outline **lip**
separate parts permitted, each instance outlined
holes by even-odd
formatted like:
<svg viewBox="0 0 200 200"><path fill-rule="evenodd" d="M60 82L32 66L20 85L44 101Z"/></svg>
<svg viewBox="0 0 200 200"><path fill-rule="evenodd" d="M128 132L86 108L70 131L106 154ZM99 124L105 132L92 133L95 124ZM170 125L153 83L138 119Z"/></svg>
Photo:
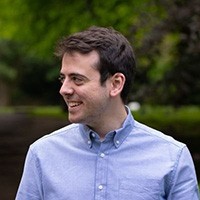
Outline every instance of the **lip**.
<svg viewBox="0 0 200 200"><path fill-rule="evenodd" d="M80 107L81 104L82 106L82 102L78 101L69 101L71 102L67 102L68 110L71 111L76 109Z"/></svg>

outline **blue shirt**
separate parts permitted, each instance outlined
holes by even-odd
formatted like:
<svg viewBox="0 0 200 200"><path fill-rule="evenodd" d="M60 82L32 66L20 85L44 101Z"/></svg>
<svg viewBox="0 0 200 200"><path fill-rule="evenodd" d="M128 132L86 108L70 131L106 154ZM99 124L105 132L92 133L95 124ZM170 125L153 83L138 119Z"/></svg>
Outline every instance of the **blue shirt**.
<svg viewBox="0 0 200 200"><path fill-rule="evenodd" d="M165 135L134 120L129 109L129 113L121 128L107 134L104 141L101 141L97 134L88 127L80 124L72 124L44 137L33 143L30 147L27 155L23 174L16 198L16 200L165 200L199 200L196 176L193 161L186 145L175 140L171 137Z"/></svg>

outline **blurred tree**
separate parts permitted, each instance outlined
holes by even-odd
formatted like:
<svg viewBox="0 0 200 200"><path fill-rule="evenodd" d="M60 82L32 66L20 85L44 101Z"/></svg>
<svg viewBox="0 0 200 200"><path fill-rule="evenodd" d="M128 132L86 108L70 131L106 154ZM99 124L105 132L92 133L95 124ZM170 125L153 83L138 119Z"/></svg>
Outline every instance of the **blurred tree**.
<svg viewBox="0 0 200 200"><path fill-rule="evenodd" d="M138 72L133 93L134 100L145 102L180 105L185 104L198 104L200 100L199 83L198 75L199 73L199 39L200 1L198 0L167 0L160 1L154 0L146 0L136 1L128 0L124 1L120 0L116 0L104 1L100 0L84 1L80 0L74 1L70 0L66 1L60 0L55 1L51 0L46 1L34 0L0 0L0 39L5 40L16 41L23 45L20 46L21 55L27 68L19 67L17 73L21 73L20 78L16 87L20 87L21 92L30 96L32 92L39 98L44 94L47 86L55 84L55 81L58 74L58 63L52 55L54 50L55 42L61 37L83 29L91 25L112 26L124 34L129 39L135 50L138 64ZM6 69L10 69L10 65L5 64L1 66L5 74ZM53 96L50 91L44 96L49 99L48 95ZM44 84L44 92L38 86ZM31 79L33 81L27 81L27 74ZM25 80L26 85L23 85Z"/></svg>
<svg viewBox="0 0 200 200"><path fill-rule="evenodd" d="M6 105L10 103L11 99L10 100L13 86L16 81L17 77L17 69L20 62L18 54L19 54L18 50L18 46L16 43L12 43L8 41L4 40L0 40L0 95L0 106Z"/></svg>
<svg viewBox="0 0 200 200"><path fill-rule="evenodd" d="M149 7L150 0L144 0L137 2L131 0L123 1L119 0L103 1L99 0L85 1L80 0L74 1L70 0L66 1L60 0L55 1L51 0L46 1L34 0L15 0L14 2L10 0L1 0L0 4L0 8L3 12L0 13L1 26L4 28L0 30L1 37L13 40L22 41L27 52L46 59L52 59L52 53L54 49L55 43L59 38L80 30L84 29L89 26L93 25L112 26L124 33L127 36L131 25L137 22L138 13L150 12L150 13L154 12L154 8Z"/></svg>
<svg viewBox="0 0 200 200"><path fill-rule="evenodd" d="M152 25L151 31L142 38L142 43L138 50L139 54L139 60L140 70L138 76L140 82L138 85L142 88L137 94L137 98L143 101L162 104L171 104L177 106L185 104L195 104L199 105L200 101L200 82L199 78L200 74L200 22L200 0L194 0L188 1L186 0L163 0L161 4L166 12L166 16L160 23Z"/></svg>
<svg viewBox="0 0 200 200"><path fill-rule="evenodd" d="M141 2L115 0L102 2L101 0L87 1L65 1L59 0L55 2L51 0L47 1L31 0L15 0L14 2L10 0L2 0L0 3L0 24L2 28L0 31L0 38L18 42L24 44L20 48L22 52L21 57L25 57L28 59L22 59L30 63L27 68L19 68L20 79L15 86L19 88L16 93L18 97L25 94L34 96L34 93L38 93L38 98L41 98L41 87L38 87L39 83L35 84L39 79L37 78L40 77L40 82L42 86L42 83L51 81L55 84L55 80L58 75L58 69L51 66L57 65L52 54L54 50L55 42L61 37L80 30L92 25L112 26L119 30L128 36L127 31L133 22L137 20L137 15L138 11L146 9L148 12L148 6L143 3L150 1L148 0L144 0ZM33 65L32 60L28 58L37 58L36 62L38 66ZM28 77L32 77L27 80L27 73ZM43 84L44 90L47 89ZM48 95L51 94L49 90ZM38 69L37 73L34 72Z"/></svg>

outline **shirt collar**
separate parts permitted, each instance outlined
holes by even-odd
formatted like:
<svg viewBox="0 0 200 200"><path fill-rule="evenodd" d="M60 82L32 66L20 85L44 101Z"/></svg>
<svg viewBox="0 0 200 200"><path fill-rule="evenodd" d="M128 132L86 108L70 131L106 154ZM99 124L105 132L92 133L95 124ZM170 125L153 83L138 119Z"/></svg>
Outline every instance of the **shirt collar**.
<svg viewBox="0 0 200 200"><path fill-rule="evenodd" d="M116 148L119 148L120 146L129 134L133 128L134 124L134 119L129 108L126 105L126 110L128 114L124 122L123 121L122 127L118 129L108 133L105 138L106 139L110 139L111 137ZM89 148L93 147L92 146L93 141L98 138L98 136L91 128L86 125L80 124L80 128L81 132L83 135L85 141Z"/></svg>
<svg viewBox="0 0 200 200"><path fill-rule="evenodd" d="M123 121L122 127L114 131L116 132L114 139L114 143L116 148L120 148L119 147L124 141L130 133L134 126L134 119L129 108L126 105L126 109L128 114L124 122Z"/></svg>

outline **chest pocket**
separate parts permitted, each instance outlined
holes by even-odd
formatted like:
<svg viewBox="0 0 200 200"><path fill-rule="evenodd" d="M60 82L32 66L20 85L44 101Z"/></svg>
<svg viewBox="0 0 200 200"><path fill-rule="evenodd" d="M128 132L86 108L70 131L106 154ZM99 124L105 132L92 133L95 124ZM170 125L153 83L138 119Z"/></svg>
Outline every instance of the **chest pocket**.
<svg viewBox="0 0 200 200"><path fill-rule="evenodd" d="M158 181L153 179L138 180L132 179L126 179L120 181L119 190L119 200L158 200L162 199L161 194L161 186L160 186Z"/></svg>

